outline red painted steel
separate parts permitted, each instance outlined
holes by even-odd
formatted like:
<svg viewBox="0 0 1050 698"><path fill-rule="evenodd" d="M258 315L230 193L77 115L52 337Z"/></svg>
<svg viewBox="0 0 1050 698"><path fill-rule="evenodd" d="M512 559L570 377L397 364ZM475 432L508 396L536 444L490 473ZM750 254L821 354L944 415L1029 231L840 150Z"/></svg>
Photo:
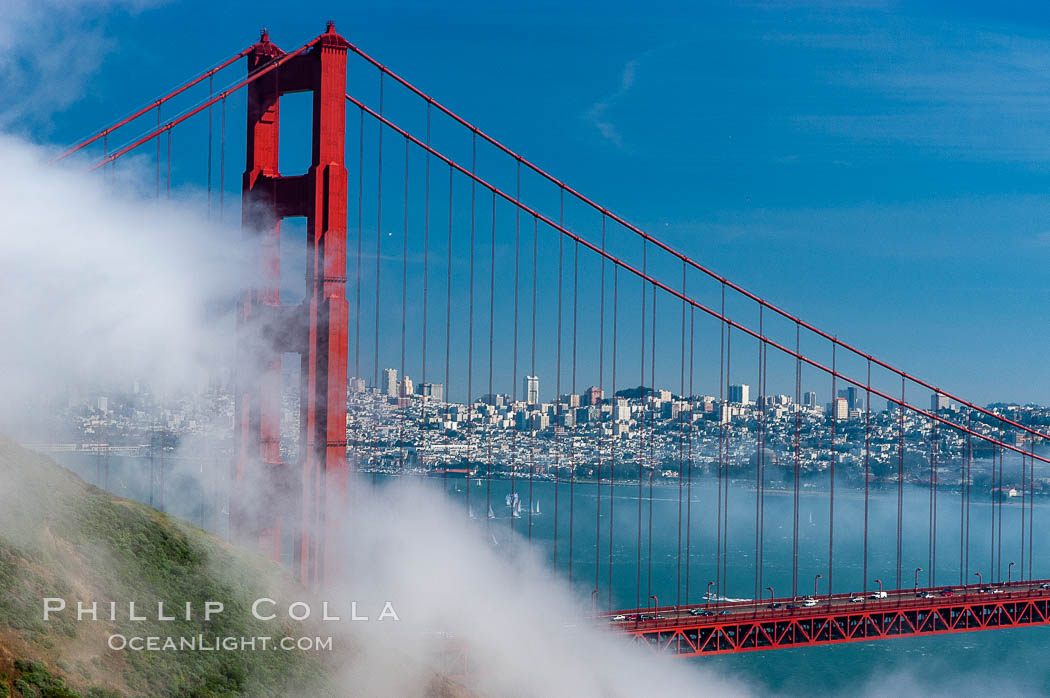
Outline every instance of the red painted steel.
<svg viewBox="0 0 1050 698"><path fill-rule="evenodd" d="M772 610L769 602L716 603L710 606L666 607L613 612L599 616L638 642L671 655L683 657L864 641L1050 624L1050 589L1040 588L1043 580L997 586L1001 593L982 592L979 586L954 587L951 596L941 596L939 590L913 589L889 592L886 600L865 599L859 603L850 602L851 594L834 594L830 602L822 596L820 605L809 608L785 608L797 599L782 598L774 600L780 607ZM708 608L716 615L692 616L688 610ZM640 613L656 616L672 614L676 617L635 620ZM933 593L933 598L921 598L925 592ZM626 616L627 620L613 620L619 616Z"/></svg>
<svg viewBox="0 0 1050 698"><path fill-rule="evenodd" d="M246 86L251 84L312 48L319 40L315 39L290 53L286 53L275 60L262 66L256 71L237 83L185 112L178 117L158 126L152 130L123 147L107 155L90 167L88 171L93 171L123 156L178 125L215 104L223 101L228 97Z"/></svg>
<svg viewBox="0 0 1050 698"><path fill-rule="evenodd" d="M237 484L230 507L235 529L243 536L255 537L272 558L281 559L284 520L295 520L293 561L302 582L314 586L331 577L339 560L333 546L348 499L348 468L346 456L347 337L346 258L347 172L345 165L345 99L347 42L330 26L314 43L311 49L285 62L272 79L252 81L248 94L247 165L243 182L243 224L246 236L259 244L256 285L243 293L241 304L240 354L236 413L237 435L234 479ZM312 161L305 175L279 174L279 105L281 95L301 91L313 92ZM286 351L301 354L300 400L301 410L300 464L298 475L280 460L280 356ZM307 218L306 296L302 304L288 307L280 302L280 220L294 215ZM282 54L265 34L248 55L250 72ZM260 498L248 500L245 493L262 493Z"/></svg>
<svg viewBox="0 0 1050 698"><path fill-rule="evenodd" d="M59 161L77 152L100 138L104 138L114 131L156 108L207 78L211 78L217 73L244 57L254 48L249 47L221 62L214 67L202 73L179 87L88 138L71 147L56 157L52 161Z"/></svg>

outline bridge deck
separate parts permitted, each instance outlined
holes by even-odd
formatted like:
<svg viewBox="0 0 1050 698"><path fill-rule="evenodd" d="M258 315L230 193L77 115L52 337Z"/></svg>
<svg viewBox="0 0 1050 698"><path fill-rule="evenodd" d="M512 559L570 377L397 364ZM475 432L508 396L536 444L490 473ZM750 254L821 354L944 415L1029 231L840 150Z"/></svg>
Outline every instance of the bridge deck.
<svg viewBox="0 0 1050 698"><path fill-rule="evenodd" d="M858 595L846 594L818 597L816 606L802 607L803 598L736 602L718 602L678 607L664 607L614 612L602 615L620 630L634 636L637 641L678 656L694 656L960 632L1050 624L1050 580L1035 580L1008 584L887 591L884 599L873 598L870 592L858 600Z"/></svg>

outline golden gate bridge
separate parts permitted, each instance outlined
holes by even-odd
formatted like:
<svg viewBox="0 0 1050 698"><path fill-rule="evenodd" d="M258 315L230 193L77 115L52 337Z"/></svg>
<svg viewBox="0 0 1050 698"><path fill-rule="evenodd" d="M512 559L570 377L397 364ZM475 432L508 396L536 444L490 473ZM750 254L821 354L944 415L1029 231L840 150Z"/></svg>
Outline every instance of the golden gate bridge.
<svg viewBox="0 0 1050 698"><path fill-rule="evenodd" d="M573 577L583 553L592 567L595 616L643 644L684 656L1046 624L1050 618L1050 583L1038 577L1033 552L1037 463L1050 462L1038 452L1050 435L943 389L852 346L719 275L561 181L439 102L338 34L331 22L324 33L292 51L281 50L263 30L260 40L70 148L56 158L87 157L93 170L113 171L128 154L152 151L156 196L171 195L175 129L206 141L207 157L177 169L206 168L209 211L224 217L231 99L244 97L246 122L240 222L256 256L238 306L238 347L230 519L233 533L280 562L285 537L293 539L292 564L302 583L318 587L338 573L340 529L369 446L347 436L348 379L364 376L371 341L373 390L380 386L380 354L399 351L400 376L418 366L423 383L443 378L444 396L397 397L400 470L406 462L405 428L439 422L452 411L452 383L465 397L465 457L458 469L415 448L422 469L466 477L465 510L473 516L469 479L485 480L485 504L492 512L492 477L505 465L512 493L528 490L530 541L534 480L554 480L553 566ZM815 375L827 381L832 399L828 441L816 444L826 471L827 559L810 595L801 596L799 562L803 435L802 396ZM509 465L493 454L494 428L481 393L492 397L507 374L512 396L520 378L537 376L537 352L555 368L551 439L537 441L536 429L512 430ZM895 562L877 569L869 555L873 470L873 397L886 401L897 424L897 446L882 477L896 493ZM677 525L661 530L653 522L654 479L658 469L655 422L657 367L661 376L678 378L677 416L672 418ZM766 517L771 467L788 470L792 508L790 596L776 596L768 571ZM759 389L753 420L754 487L729 499L734 461L730 386L744 372ZM922 421L929 495L927 531L905 532L906 419ZM311 95L309 167L301 174L281 173L281 99L294 92ZM754 508L753 592L750 599L728 600L731 514ZM281 299L281 223L294 216L306 219L305 295L299 304ZM300 435L297 462L284 462L281 447L281 366L286 353L299 355ZM1019 576L1002 581L1004 454L1020 462L1018 528ZM699 578L692 539L695 477L710 478L718 494L700 504L716 518L714 564ZM695 377L713 372L717 352L717 456L701 463L697 433ZM592 395L600 410L595 463L581 463L577 420L565 416L579 406L578 378L596 379ZM863 516L836 522L836 471L847 454L863 468ZM654 535L675 538L675 603L661 605L653 590ZM939 492L949 488L960 496L950 538L958 540L957 578L937 580L937 563L946 558ZM635 607L613 609L614 545L634 546ZM983 456L993 484L989 523L971 518L974 464ZM774 382L794 388L785 437L771 431L770 361ZM614 494L627 491L637 500L635 540L613 530ZM926 533L929 554L908 589L905 546L907 537ZM862 541L861 570L836 573L835 550L846 539ZM593 487L597 508L592 532L575 517L576 490ZM971 565L971 530L990 525L989 566ZM860 397L851 429L837 412L836 396L843 387ZM636 384L640 406L620 420L617 392ZM208 96L170 115L175 99L205 88ZM215 86L243 58L248 72L217 91ZM950 436L963 445L958 459L942 446ZM400 250L382 246L400 228ZM934 394L930 409L920 406L915 395ZM537 446L553 459L553 468L537 459ZM583 465L594 467L591 478L577 477ZM431 438L452 442L448 430ZM643 427L627 440L631 423ZM243 495L264 492L263 502Z"/></svg>

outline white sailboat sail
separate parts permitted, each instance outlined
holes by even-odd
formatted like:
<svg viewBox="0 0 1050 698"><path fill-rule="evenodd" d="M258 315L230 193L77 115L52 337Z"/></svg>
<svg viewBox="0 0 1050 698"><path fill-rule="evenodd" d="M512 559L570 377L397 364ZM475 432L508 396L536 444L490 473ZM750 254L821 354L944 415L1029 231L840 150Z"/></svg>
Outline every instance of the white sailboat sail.
<svg viewBox="0 0 1050 698"><path fill-rule="evenodd" d="M493 511L491 506L489 506L488 509L488 518L490 519L494 519L495 515Z"/></svg>

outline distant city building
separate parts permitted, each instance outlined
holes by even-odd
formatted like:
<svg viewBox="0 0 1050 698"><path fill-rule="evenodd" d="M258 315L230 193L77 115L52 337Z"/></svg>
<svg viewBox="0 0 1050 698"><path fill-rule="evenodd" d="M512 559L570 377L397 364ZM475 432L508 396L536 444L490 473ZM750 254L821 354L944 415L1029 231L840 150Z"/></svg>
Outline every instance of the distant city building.
<svg viewBox="0 0 1050 698"><path fill-rule="evenodd" d="M626 398L617 398L614 410L613 417L614 421L621 422L625 422L630 420L631 414L630 406Z"/></svg>
<svg viewBox="0 0 1050 698"><path fill-rule="evenodd" d="M803 397L803 406L812 408L817 407L817 396L816 392L811 391L805 393Z"/></svg>
<svg viewBox="0 0 1050 698"><path fill-rule="evenodd" d="M487 394L481 397L480 401L488 405L496 407L502 407L510 402L509 396L506 396L502 394Z"/></svg>
<svg viewBox="0 0 1050 698"><path fill-rule="evenodd" d="M749 392L750 388L748 384L740 384L738 385L730 385L728 398L730 402L742 404L747 404L750 402L749 397Z"/></svg>
<svg viewBox="0 0 1050 698"><path fill-rule="evenodd" d="M847 398L843 397L836 397L834 401L830 406L830 413L832 414L832 418L837 421L843 421L848 419L850 407Z"/></svg>
<svg viewBox="0 0 1050 698"><path fill-rule="evenodd" d="M561 402L563 407L566 406L575 408L580 406L580 394L571 393L562 396Z"/></svg>
<svg viewBox="0 0 1050 698"><path fill-rule="evenodd" d="M526 403L530 405L535 405L539 403L539 378L535 376L526 376L523 380L523 398Z"/></svg>
<svg viewBox="0 0 1050 698"><path fill-rule="evenodd" d="M948 397L939 393L933 393L931 396L931 411L936 412L942 410L947 410L951 409L951 403Z"/></svg>
<svg viewBox="0 0 1050 698"><path fill-rule="evenodd" d="M588 405L594 405L598 404L603 400L604 394L602 388L595 386L591 386L585 391L584 395L583 404Z"/></svg>
<svg viewBox="0 0 1050 698"><path fill-rule="evenodd" d="M366 381L362 378L356 377L352 377L349 382L349 391L352 393L363 393L366 389Z"/></svg>
<svg viewBox="0 0 1050 698"><path fill-rule="evenodd" d="M406 375L399 383L398 397L402 398L406 398L414 393L414 387L412 379Z"/></svg>
<svg viewBox="0 0 1050 698"><path fill-rule="evenodd" d="M658 391L658 396L661 402L667 402L671 400L672 396L671 391L662 389Z"/></svg>
<svg viewBox="0 0 1050 698"><path fill-rule="evenodd" d="M383 380L384 390L387 396L392 397L398 397L398 369L388 368L383 370Z"/></svg>
<svg viewBox="0 0 1050 698"><path fill-rule="evenodd" d="M850 410L859 409L863 408L863 401L859 390L856 386L851 386L838 392L838 396L846 399Z"/></svg>
<svg viewBox="0 0 1050 698"><path fill-rule="evenodd" d="M419 390L421 395L438 402L443 401L443 383L422 383Z"/></svg>

